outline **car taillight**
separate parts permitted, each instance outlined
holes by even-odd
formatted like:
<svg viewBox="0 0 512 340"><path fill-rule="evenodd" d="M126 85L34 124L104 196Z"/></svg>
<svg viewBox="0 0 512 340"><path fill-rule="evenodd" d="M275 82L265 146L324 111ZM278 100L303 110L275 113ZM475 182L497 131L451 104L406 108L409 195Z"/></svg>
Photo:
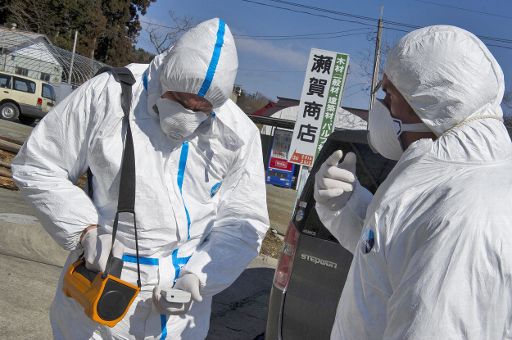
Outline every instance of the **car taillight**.
<svg viewBox="0 0 512 340"><path fill-rule="evenodd" d="M299 233L295 226L293 222L290 222L287 233L284 240L284 245L274 277L274 285L278 288L285 291L289 281L291 275L294 257L299 236Z"/></svg>
<svg viewBox="0 0 512 340"><path fill-rule="evenodd" d="M42 99L43 98L38 98L37 103L37 105L41 106L43 102Z"/></svg>

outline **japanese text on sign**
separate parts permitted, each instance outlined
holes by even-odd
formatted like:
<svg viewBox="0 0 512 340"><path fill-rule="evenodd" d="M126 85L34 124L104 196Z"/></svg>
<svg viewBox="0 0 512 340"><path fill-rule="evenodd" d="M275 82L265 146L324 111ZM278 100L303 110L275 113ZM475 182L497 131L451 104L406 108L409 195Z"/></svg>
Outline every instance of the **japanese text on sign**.
<svg viewBox="0 0 512 340"><path fill-rule="evenodd" d="M340 102L348 66L349 55L323 50L312 49L310 55L299 108L299 112L295 126L289 153L289 162L312 166L316 156L325 143L328 137L333 132L335 115Z"/></svg>

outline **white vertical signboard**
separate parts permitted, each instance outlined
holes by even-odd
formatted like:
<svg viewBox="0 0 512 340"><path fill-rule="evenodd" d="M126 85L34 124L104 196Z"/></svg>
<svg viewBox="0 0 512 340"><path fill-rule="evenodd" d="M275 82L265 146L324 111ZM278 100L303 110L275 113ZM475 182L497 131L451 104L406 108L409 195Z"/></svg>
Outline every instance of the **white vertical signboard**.
<svg viewBox="0 0 512 340"><path fill-rule="evenodd" d="M295 125L288 157L290 162L310 167L313 165L315 158L334 128L335 115L340 102L349 62L349 55L335 52L317 49L311 49L299 107L299 111Z"/></svg>

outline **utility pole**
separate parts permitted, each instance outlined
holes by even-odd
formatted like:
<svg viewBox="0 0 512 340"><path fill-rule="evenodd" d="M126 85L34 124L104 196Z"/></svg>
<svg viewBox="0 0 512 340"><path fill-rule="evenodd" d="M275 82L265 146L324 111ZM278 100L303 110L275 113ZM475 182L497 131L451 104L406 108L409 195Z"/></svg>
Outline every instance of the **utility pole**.
<svg viewBox="0 0 512 340"><path fill-rule="evenodd" d="M90 56L90 78L92 78L93 77L95 72L94 69L94 55L96 46L96 42L97 40L95 36L93 40L92 48Z"/></svg>
<svg viewBox="0 0 512 340"><path fill-rule="evenodd" d="M91 49L90 59L93 60L94 60L94 56L96 45L97 38L95 37L94 37L92 45L92 51Z"/></svg>
<svg viewBox="0 0 512 340"><path fill-rule="evenodd" d="M379 74L379 69L381 53L381 45L382 27L383 19L382 21L384 7L382 5L380 15L378 22L378 26L376 42L375 49L374 62L372 79L371 88L369 110L371 110L376 93L375 89L377 81Z"/></svg>
<svg viewBox="0 0 512 340"><path fill-rule="evenodd" d="M68 84L71 84L72 73L73 69L74 60L76 48L77 38L78 32L76 29L75 32L73 48L70 64L68 79Z"/></svg>

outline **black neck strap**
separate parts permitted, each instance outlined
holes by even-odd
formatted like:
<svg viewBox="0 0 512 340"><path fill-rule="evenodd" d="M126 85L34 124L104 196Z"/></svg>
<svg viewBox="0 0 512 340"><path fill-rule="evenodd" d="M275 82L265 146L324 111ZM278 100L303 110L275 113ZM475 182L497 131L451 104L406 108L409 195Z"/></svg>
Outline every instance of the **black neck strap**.
<svg viewBox="0 0 512 340"><path fill-rule="evenodd" d="M112 251L116 236L118 225L119 213L131 213L133 216L133 220L135 232L135 240L138 278L137 283L138 287L141 287L140 270L138 242L135 209L135 191L136 187L135 164L134 147L132 134L129 119L129 114L131 105L132 93L132 85L136 82L130 70L124 67L117 68L105 67L99 70L97 74L105 72L111 73L120 84L122 89L121 100L121 105L124 114L123 123L126 127L126 132L121 167L119 194L117 210L112 228L112 245L104 275L109 275L111 259L113 255Z"/></svg>

